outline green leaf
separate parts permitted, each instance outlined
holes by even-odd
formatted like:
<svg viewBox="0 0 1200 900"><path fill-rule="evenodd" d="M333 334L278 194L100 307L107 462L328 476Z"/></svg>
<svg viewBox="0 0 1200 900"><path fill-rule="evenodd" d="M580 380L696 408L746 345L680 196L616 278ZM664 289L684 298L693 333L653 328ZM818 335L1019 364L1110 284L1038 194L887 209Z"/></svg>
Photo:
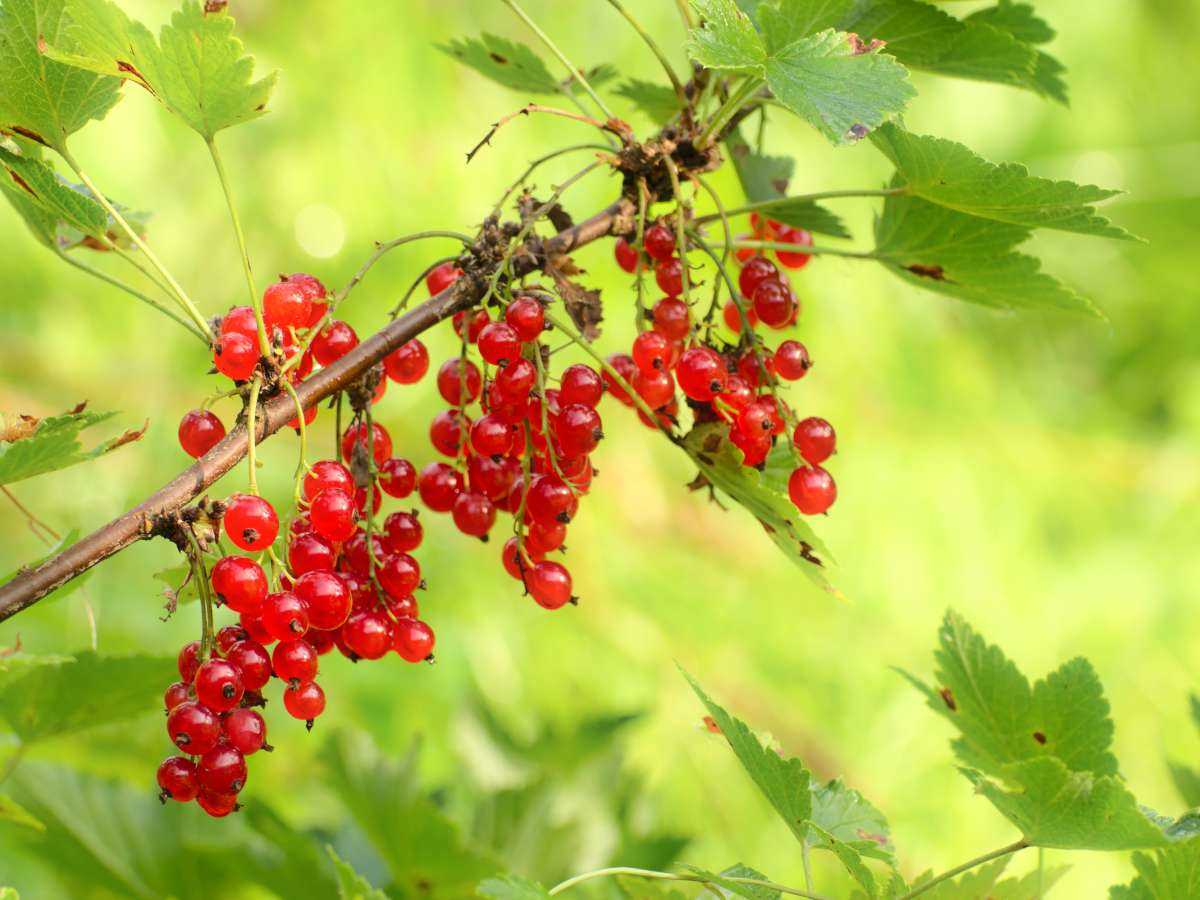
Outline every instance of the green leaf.
<svg viewBox="0 0 1200 900"><path fill-rule="evenodd" d="M813 232L843 238L851 237L841 218L827 208L814 201L801 198L785 198L768 204L758 205L757 211L770 218L791 226Z"/></svg>
<svg viewBox="0 0 1200 900"><path fill-rule="evenodd" d="M1132 239L1130 234L1095 213L1094 204L1117 195L1118 191L1031 176L1024 166L1008 163L997 165L982 158L963 145L949 140L911 133L893 124L887 124L872 135L873 142L896 167L898 182L911 194L936 204L967 214L1030 228L1041 227L1092 235Z"/></svg>
<svg viewBox="0 0 1200 900"><path fill-rule="evenodd" d="M551 94L560 93L560 83L550 72L543 60L527 45L484 32L479 38L458 39L437 48L490 79L510 89L531 94Z"/></svg>
<svg viewBox="0 0 1200 900"><path fill-rule="evenodd" d="M385 863L395 884L403 895L416 895L433 900L468 896L478 883L501 870L500 865L485 855L465 846L458 829L421 790L417 781L417 749L398 760L384 757L366 736L345 734L330 742L325 753L332 786Z"/></svg>
<svg viewBox="0 0 1200 900"><path fill-rule="evenodd" d="M827 580L824 560L829 557L828 550L801 516L787 494L786 475L781 476L769 466L764 474L743 464L744 456L727 438L728 429L718 423L705 423L694 427L684 439L683 446L699 468L705 482L729 496L757 519L780 549L818 586L840 598L842 593Z"/></svg>
<svg viewBox="0 0 1200 900"><path fill-rule="evenodd" d="M855 6L855 0L777 0L773 3L764 3L759 7L756 17L772 50L784 47L791 42L826 29L838 27Z"/></svg>
<svg viewBox="0 0 1200 900"><path fill-rule="evenodd" d="M724 69L761 73L767 54L762 40L749 16L732 0L692 0L692 5L702 21L702 25L690 32L686 47L689 57L707 68Z"/></svg>
<svg viewBox="0 0 1200 900"><path fill-rule="evenodd" d="M830 29L793 42L772 55L765 64L767 82L777 99L820 131L833 143L851 142L903 110L906 102L917 93L909 82L907 71L892 57L876 52L856 53L848 34Z"/></svg>
<svg viewBox="0 0 1200 900"><path fill-rule="evenodd" d="M1036 870L1022 876L999 880L1013 857L1007 856L967 872L957 878L941 882L925 891L921 896L927 900L1038 900L1050 891L1068 870L1066 866L1045 868L1040 873ZM932 880L933 872L927 872L912 883L914 889Z"/></svg>
<svg viewBox="0 0 1200 900"><path fill-rule="evenodd" d="M27 570L34 569L66 548L75 543L79 536L78 528L68 532L42 555L36 559L26 563L0 577L0 586ZM95 570L89 569L58 587L49 595L48 599L61 600L73 593L86 584ZM56 664L70 657L54 656L56 657L38 657L49 661L42 664ZM0 686L4 680L4 664L13 660L0 659Z"/></svg>
<svg viewBox="0 0 1200 900"><path fill-rule="evenodd" d="M1035 44L1049 43L1055 36L1055 31L1042 19L1036 13L1032 5L1011 0L1000 0L995 6L983 8L967 16L964 21L971 23L984 23L1005 30L1024 43Z"/></svg>
<svg viewBox="0 0 1200 900"><path fill-rule="evenodd" d="M788 157L774 157L755 153L742 137L739 131L735 129L725 139L729 154L748 201L753 203L785 197L795 166L794 160Z"/></svg>
<svg viewBox="0 0 1200 900"><path fill-rule="evenodd" d="M667 86L639 79L629 79L618 86L613 92L631 101L656 124L663 125L680 112L680 106L678 98L674 90Z"/></svg>
<svg viewBox="0 0 1200 900"><path fill-rule="evenodd" d="M1200 806L1200 772L1189 766L1169 761L1168 766L1173 781L1177 789L1187 806L1192 807Z"/></svg>
<svg viewBox="0 0 1200 900"><path fill-rule="evenodd" d="M33 426L23 417L0 416L0 436L11 436L12 440L0 440L0 485L8 484L98 458L114 449L141 437L141 432L128 432L99 444L87 451L83 450L78 438L81 431L112 417L115 413L97 413L80 409L62 415L43 419Z"/></svg>
<svg viewBox="0 0 1200 900"><path fill-rule="evenodd" d="M1129 885L1115 886L1110 889L1109 900L1189 900L1200 895L1200 839L1192 839L1155 852L1153 856L1143 853L1133 853L1132 861L1138 875Z"/></svg>
<svg viewBox="0 0 1200 900"><path fill-rule="evenodd" d="M1040 270L1040 260L1013 250L1030 236L1028 228L957 212L915 197L891 196L885 201L883 213L876 223L876 258L892 272L912 285L986 307L1019 310L1053 310L1102 316L1092 303Z"/></svg>
<svg viewBox="0 0 1200 900"><path fill-rule="evenodd" d="M722 896L731 896L745 898L749 900L781 900L781 891L759 885L745 884L729 879L744 878L765 881L769 880L763 873L741 864L734 866L717 873L691 865L682 866L687 871L722 889Z"/></svg>
<svg viewBox="0 0 1200 900"><path fill-rule="evenodd" d="M45 825L37 818L6 794L0 794L0 822L5 822L29 828L39 832L45 832ZM4 894L0 892L0 899Z"/></svg>
<svg viewBox="0 0 1200 900"><path fill-rule="evenodd" d="M25 743L121 721L159 708L162 687L171 681L175 666L171 658L141 655L129 656L100 656L90 650L55 665L43 665L32 668L21 676L0 684L0 714Z"/></svg>
<svg viewBox="0 0 1200 900"><path fill-rule="evenodd" d="M58 666L74 660L71 656L48 655L31 655L18 652L8 655L0 656L0 693L10 684L34 669L44 666Z"/></svg>
<svg viewBox="0 0 1200 900"><path fill-rule="evenodd" d="M1118 762L1109 749L1114 731L1100 682L1090 664L1081 657L1070 661L1033 686L1001 650L981 637L957 613L948 612L938 633L936 689L909 677L926 696L929 706L953 724L961 734L952 745L958 757L969 767L993 776L1003 774L1005 765L1041 757L1057 757L1069 770L1104 775L1116 775Z"/></svg>
<svg viewBox="0 0 1200 900"><path fill-rule="evenodd" d="M68 137L93 119L101 120L119 99L120 80L76 69L45 58L40 51L39 42L61 45L69 50L75 46L63 33L66 25L65 0L0 0L0 131L17 133L62 152Z"/></svg>
<svg viewBox="0 0 1200 900"><path fill-rule="evenodd" d="M53 59L88 70L128 79L141 85L209 142L221 130L262 116L276 80L275 73L253 82L254 59L243 55L243 43L233 35L234 21L224 8L209 12L196 0L186 0L156 38L145 25L128 17L112 0L67 0L67 10L73 24L67 32L74 43L53 42L46 52Z"/></svg>
<svg viewBox="0 0 1200 900"><path fill-rule="evenodd" d="M838 778L825 783L812 785L811 821L827 835L847 845L858 854L881 860L895 867L896 861L886 817L857 791L848 787ZM809 846L824 849L832 849L821 835L813 832L805 839Z"/></svg>
<svg viewBox="0 0 1200 900"><path fill-rule="evenodd" d="M342 900L387 900L387 895L382 891L373 887L368 881L357 873L352 866L339 857L332 846L326 845L326 851L333 864L337 881L338 897Z"/></svg>
<svg viewBox="0 0 1200 900"><path fill-rule="evenodd" d="M44 216L39 217L39 227L33 230L39 235L48 229L43 223L51 221L63 223L93 237L103 237L108 221L107 212L94 200L61 181L52 168L42 160L27 156L13 154L0 147L0 165L9 180L26 198L44 211Z"/></svg>
<svg viewBox="0 0 1200 900"><path fill-rule="evenodd" d="M550 897L546 890L541 884L519 876L511 875L504 875L484 880L477 888L477 895L495 900L545 900Z"/></svg>

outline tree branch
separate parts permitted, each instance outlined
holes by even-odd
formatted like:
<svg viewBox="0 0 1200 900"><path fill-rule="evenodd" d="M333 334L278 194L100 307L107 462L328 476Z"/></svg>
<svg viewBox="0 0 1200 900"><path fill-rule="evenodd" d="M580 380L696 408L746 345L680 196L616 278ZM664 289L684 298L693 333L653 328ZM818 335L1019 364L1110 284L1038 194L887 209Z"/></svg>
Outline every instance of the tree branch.
<svg viewBox="0 0 1200 900"><path fill-rule="evenodd" d="M249 443L245 425L239 425L212 449L143 502L35 568L23 571L0 588L0 622L36 603L58 587L138 541L151 536L154 519L179 510L199 496L246 457ZM341 358L295 386L295 394L305 409L346 388L390 353L448 317L479 302L481 290L464 281L455 284L384 327ZM514 255L514 274L520 277L544 266L547 259L574 250L609 234L619 216L629 214L632 202L623 198L586 220L546 240L527 241L526 250ZM256 423L256 443L279 431L298 414L291 394L281 392L262 403Z"/></svg>

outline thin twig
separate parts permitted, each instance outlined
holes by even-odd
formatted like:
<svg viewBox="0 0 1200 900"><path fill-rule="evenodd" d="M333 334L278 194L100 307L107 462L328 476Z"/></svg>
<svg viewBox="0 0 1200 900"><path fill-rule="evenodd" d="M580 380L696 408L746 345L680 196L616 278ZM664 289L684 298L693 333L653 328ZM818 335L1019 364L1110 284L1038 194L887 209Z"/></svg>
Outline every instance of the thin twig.
<svg viewBox="0 0 1200 900"><path fill-rule="evenodd" d="M685 90L669 61L654 39L619 0L607 0L611 5L626 19L644 41L661 64L671 83L681 107L688 105Z"/></svg>
<svg viewBox="0 0 1200 900"><path fill-rule="evenodd" d="M909 900L926 892L941 883L973 868L991 861L1014 853L1031 846L1024 838L1009 845L974 858L939 875L901 896L898 900Z"/></svg>
<svg viewBox="0 0 1200 900"><path fill-rule="evenodd" d="M485 135L466 155L466 159L469 164L484 146L489 146L496 133L505 125L516 118L537 113L557 116L590 125L602 131L613 134L623 141L627 138L628 134L612 124L601 122L585 115L535 103L530 103L494 122Z"/></svg>

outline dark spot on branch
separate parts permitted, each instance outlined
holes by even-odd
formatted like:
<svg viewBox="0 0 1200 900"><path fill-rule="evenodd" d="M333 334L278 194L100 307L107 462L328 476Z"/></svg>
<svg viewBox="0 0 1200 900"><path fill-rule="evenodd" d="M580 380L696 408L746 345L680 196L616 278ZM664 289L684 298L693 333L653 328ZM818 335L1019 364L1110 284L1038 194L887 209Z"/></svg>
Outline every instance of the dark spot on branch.
<svg viewBox="0 0 1200 900"><path fill-rule="evenodd" d="M949 710L953 712L957 711L957 705L952 692L949 688L941 688L938 693Z"/></svg>

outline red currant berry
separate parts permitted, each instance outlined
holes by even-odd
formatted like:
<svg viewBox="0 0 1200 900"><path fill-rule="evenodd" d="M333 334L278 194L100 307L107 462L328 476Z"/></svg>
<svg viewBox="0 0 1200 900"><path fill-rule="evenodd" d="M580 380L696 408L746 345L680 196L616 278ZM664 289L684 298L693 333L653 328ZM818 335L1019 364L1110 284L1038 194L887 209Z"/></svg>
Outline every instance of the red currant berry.
<svg viewBox="0 0 1200 900"><path fill-rule="evenodd" d="M257 320L253 308L249 306L238 306L233 308L223 317L219 332L223 336L229 334L239 334L252 339L257 347Z"/></svg>
<svg viewBox="0 0 1200 900"><path fill-rule="evenodd" d="M429 434L430 442L435 449L442 454L453 458L458 456L462 448L464 433L470 426L469 420L462 416L459 410L455 408L441 411L435 416L430 425Z"/></svg>
<svg viewBox="0 0 1200 900"><path fill-rule="evenodd" d="M569 571L559 563L544 560L535 564L525 577L525 584L536 603L546 609L552 610L560 608L572 600L572 581Z"/></svg>
<svg viewBox="0 0 1200 900"><path fill-rule="evenodd" d="M356 514L354 499L352 495L341 489L331 488L322 491L312 499L309 511L310 521L315 532L330 541L338 543L346 540L352 536L355 528Z"/></svg>
<svg viewBox="0 0 1200 900"><path fill-rule="evenodd" d="M679 259L672 258L657 264L655 271L655 276L658 287L669 297L678 297L682 292L682 276L683 268Z"/></svg>
<svg viewBox="0 0 1200 900"><path fill-rule="evenodd" d="M269 285L263 295L263 316L268 327L276 326L298 328L307 327L312 311L312 298L302 285L288 280Z"/></svg>
<svg viewBox="0 0 1200 900"><path fill-rule="evenodd" d="M383 491L393 498L404 498L410 495L416 486L417 473L411 462L402 458L393 457L384 461L379 468L379 484Z"/></svg>
<svg viewBox="0 0 1200 900"><path fill-rule="evenodd" d="M210 579L213 588L220 601L237 613L254 612L261 607L268 590L266 575L258 563L246 557L234 556L225 556L212 567Z"/></svg>
<svg viewBox="0 0 1200 900"><path fill-rule="evenodd" d="M526 499L526 510L532 520L550 526L557 522L569 521L570 515L569 511L574 503L574 496L570 488L555 475L541 475L533 480Z"/></svg>
<svg viewBox="0 0 1200 900"><path fill-rule="evenodd" d="M309 302L309 314L307 320L301 323L301 327L310 328L318 324L325 314L328 308L326 301L328 294L327 290L323 283L313 275L305 273L294 273L285 280L300 288Z"/></svg>
<svg viewBox="0 0 1200 900"><path fill-rule="evenodd" d="M188 455L194 458L199 458L213 448L226 434L225 428L218 417L210 411L194 409L184 415L178 429L178 439L181 446Z"/></svg>
<svg viewBox="0 0 1200 900"><path fill-rule="evenodd" d="M226 653L227 661L239 668L244 691L259 691L268 683L272 670L270 658L264 646L254 638L248 638L233 645Z"/></svg>
<svg viewBox="0 0 1200 900"><path fill-rule="evenodd" d="M486 414L471 424L470 435L471 445L475 452L483 456L501 456L508 453L512 446L513 440L513 430L510 425L494 414Z"/></svg>
<svg viewBox="0 0 1200 900"><path fill-rule="evenodd" d="M807 230L793 228L789 226L784 225L774 228L777 242L792 244L802 247L812 246L813 242L812 236ZM777 250L776 256L780 263L788 268L799 269L806 265L812 256L806 253Z"/></svg>
<svg viewBox="0 0 1200 900"><path fill-rule="evenodd" d="M311 466L303 479L303 496L305 500L311 500L318 494L324 490L333 488L340 489L348 493L352 492L355 485L354 479L349 470L341 463L335 460L321 460Z"/></svg>
<svg viewBox="0 0 1200 900"><path fill-rule="evenodd" d="M420 546L423 538L423 528L415 511L411 512L398 511L389 515L384 523L384 535L383 540L387 550L393 553L410 552Z"/></svg>
<svg viewBox="0 0 1200 900"><path fill-rule="evenodd" d="M780 377L789 380L797 380L803 377L812 365L806 348L802 343L792 340L782 342L777 348L774 355L775 369Z"/></svg>
<svg viewBox="0 0 1200 900"><path fill-rule="evenodd" d="M745 247L740 247L735 252L735 256L739 263L744 264L753 257L759 254L760 251L755 248ZM759 239L758 235L750 233L743 233L736 236L735 241L750 241Z"/></svg>
<svg viewBox="0 0 1200 900"><path fill-rule="evenodd" d="M268 595L261 612L261 622L273 640L280 641L292 640L303 636L310 624L307 604L292 591L282 591Z"/></svg>
<svg viewBox="0 0 1200 900"><path fill-rule="evenodd" d="M201 790L196 798L196 802L206 814L213 818L223 818L240 809L235 794L214 794Z"/></svg>
<svg viewBox="0 0 1200 900"><path fill-rule="evenodd" d="M437 295L454 283L463 273L453 262L445 262L430 270L426 277L426 285L431 296Z"/></svg>
<svg viewBox="0 0 1200 900"><path fill-rule="evenodd" d="M323 366L329 366L357 346L359 342L356 332L349 324L339 320L334 320L325 326L317 335L311 345L313 355L317 363Z"/></svg>
<svg viewBox="0 0 1200 900"><path fill-rule="evenodd" d="M496 510L491 500L481 494L463 491L455 500L452 510L453 521L461 533L471 536L485 538L496 520Z"/></svg>
<svg viewBox="0 0 1200 900"><path fill-rule="evenodd" d="M325 571L313 571L302 575L295 581L294 592L306 606L310 627L325 630L334 630L345 622L350 612L353 601L350 590L344 579L336 573Z"/></svg>
<svg viewBox="0 0 1200 900"><path fill-rule="evenodd" d="M788 486L789 497L802 514L814 515L826 512L836 499L837 495L836 485L831 475L820 467L801 466L793 471L789 479Z"/></svg>
<svg viewBox="0 0 1200 900"><path fill-rule="evenodd" d="M216 658L205 661L198 669L194 683L198 702L217 713L226 712L239 704L243 695L244 689L240 670L233 664L226 660Z"/></svg>
<svg viewBox="0 0 1200 900"><path fill-rule="evenodd" d="M836 451L836 433L828 421L817 417L810 417L799 422L794 430L793 442L805 460L815 466L821 464Z"/></svg>
<svg viewBox="0 0 1200 900"><path fill-rule="evenodd" d="M742 313L739 309L738 303L733 300L728 300L724 305L722 312L723 319L727 327L735 333L740 333L742 329ZM744 311L752 330L758 323L758 317L752 304L746 304Z"/></svg>
<svg viewBox="0 0 1200 900"><path fill-rule="evenodd" d="M157 782L161 790L162 799L169 798L179 802L187 802L195 799L198 791L197 771L194 763L182 757L176 756L165 759L159 766L157 772Z"/></svg>
<svg viewBox="0 0 1200 900"><path fill-rule="evenodd" d="M534 364L522 357L516 360L496 373L494 383L496 389L502 399L511 402L523 402L529 395L531 390L536 382L536 369Z"/></svg>
<svg viewBox="0 0 1200 900"><path fill-rule="evenodd" d="M526 537L526 545L531 554L539 558L552 551L559 549L565 541L568 526L558 521L547 526L535 521L530 524Z"/></svg>
<svg viewBox="0 0 1200 900"><path fill-rule="evenodd" d="M777 267L769 260L761 256L756 256L746 263L739 274L739 291L745 297L752 297L755 291L762 282L769 280L779 280L781 276Z"/></svg>
<svg viewBox="0 0 1200 900"><path fill-rule="evenodd" d="M360 611L351 615L342 628L342 637L349 648L359 657L371 660L382 658L392 646L393 638L391 621L389 617L376 611Z"/></svg>
<svg viewBox="0 0 1200 900"><path fill-rule="evenodd" d="M287 711L293 718L307 722L311 729L311 723L322 714L325 708L325 694L319 685L312 681L304 683L289 685L283 695L284 705Z"/></svg>
<svg viewBox="0 0 1200 900"><path fill-rule="evenodd" d="M587 456L595 449L603 437L601 418L595 409L579 402L564 407L554 421L555 431L563 456L570 458Z"/></svg>
<svg viewBox="0 0 1200 900"><path fill-rule="evenodd" d="M647 331L637 336L632 345L632 356L640 371L645 372L666 368L671 355L671 342L661 334L655 331Z"/></svg>
<svg viewBox="0 0 1200 900"><path fill-rule="evenodd" d="M753 388L757 388L770 381L769 377L764 379L763 370L770 376L775 373L774 355L757 355L752 352L747 352L737 360L737 373L748 382Z"/></svg>
<svg viewBox="0 0 1200 900"><path fill-rule="evenodd" d="M604 391L604 382L599 374L589 366L582 364L573 364L564 370L561 378L559 400L564 407L576 403L595 408L599 403Z"/></svg>
<svg viewBox="0 0 1200 900"><path fill-rule="evenodd" d="M345 461L350 462L357 447L363 447L364 459L370 442L375 464L380 467L392 454L392 440L386 428L378 422L373 422L369 442L365 422L359 422L346 429L342 439L341 446L342 457Z"/></svg>
<svg viewBox="0 0 1200 900"><path fill-rule="evenodd" d="M232 646L238 642L247 638L248 634L242 626L238 625L227 625L218 630L215 639L215 643L217 651L220 655L224 656Z"/></svg>
<svg viewBox="0 0 1200 900"><path fill-rule="evenodd" d="M624 271L631 274L635 273L639 267L640 257L639 251L623 237L619 237L615 242L614 255L619 267Z"/></svg>
<svg viewBox="0 0 1200 900"><path fill-rule="evenodd" d="M406 661L416 663L429 658L432 654L435 643L434 631L424 622L418 619L408 618L398 620L395 627L393 649Z"/></svg>
<svg viewBox="0 0 1200 900"><path fill-rule="evenodd" d="M354 535L342 546L342 557L343 569L353 574L365 577L369 573L370 565L366 535L362 529L358 529ZM385 554L384 544L379 534L375 532L372 536L371 544L376 560L382 560Z"/></svg>
<svg viewBox="0 0 1200 900"><path fill-rule="evenodd" d="M418 605L415 599L411 596L406 598L394 599L389 597L385 598L385 605L388 611L395 619L412 618L418 618Z"/></svg>
<svg viewBox="0 0 1200 900"><path fill-rule="evenodd" d="M310 630L306 635L305 640L312 646L319 656L327 654L335 647L337 638L337 632L333 631L328 631L310 628Z"/></svg>
<svg viewBox="0 0 1200 900"><path fill-rule="evenodd" d="M250 378L259 360L259 347L257 341L241 333L233 332L219 336L214 346L213 356L214 364L219 372L235 381L244 381Z"/></svg>
<svg viewBox="0 0 1200 900"><path fill-rule="evenodd" d="M750 467L760 466L764 463L772 445L769 433L748 434L736 427L730 431L730 440L743 454L743 465Z"/></svg>
<svg viewBox="0 0 1200 900"><path fill-rule="evenodd" d="M683 352L676 368L676 376L680 388L689 399L701 402L709 402L724 389L729 375L724 361L720 355L709 347L691 347Z"/></svg>
<svg viewBox="0 0 1200 900"><path fill-rule="evenodd" d="M521 339L516 330L505 322L491 322L480 331L477 343L481 357L488 363L498 366L506 366L516 360L521 355Z"/></svg>
<svg viewBox="0 0 1200 900"><path fill-rule="evenodd" d="M474 310L464 311L455 314L452 321L455 332L461 339L463 335L464 325L467 333L467 342L473 344L477 342L479 334L486 325L491 321L487 310L479 308Z"/></svg>
<svg viewBox="0 0 1200 900"><path fill-rule="evenodd" d="M671 373L665 370L653 370L649 372L639 371L634 378L633 385L638 394L651 409L657 410L673 400L675 393L675 380Z"/></svg>
<svg viewBox="0 0 1200 900"><path fill-rule="evenodd" d="M248 614L244 612L239 615L239 622L253 640L265 645L270 643L274 640L266 630L261 621L261 609Z"/></svg>
<svg viewBox="0 0 1200 900"><path fill-rule="evenodd" d="M522 342L531 342L537 339L545 327L543 306L537 299L531 296L525 295L516 297L508 306L505 311L505 321L515 332Z"/></svg>
<svg viewBox="0 0 1200 900"><path fill-rule="evenodd" d="M298 576L308 572L319 570L331 570L334 566L337 554L332 545L327 539L315 533L306 533L293 538L288 546L288 566L293 575Z"/></svg>
<svg viewBox="0 0 1200 900"><path fill-rule="evenodd" d="M437 375L438 391L447 403L455 406L472 402L479 397L482 381L479 369L473 362L455 357L446 361L440 368Z"/></svg>
<svg viewBox="0 0 1200 900"><path fill-rule="evenodd" d="M499 501L506 497L521 472L521 464L515 456L506 456L496 460L490 457L475 455L468 460L468 481L471 489L486 496L494 502Z"/></svg>
<svg viewBox="0 0 1200 900"><path fill-rule="evenodd" d="M199 641L192 641L182 646L177 656L177 667L182 680L187 684L191 684L200 665L200 652L201 646Z"/></svg>
<svg viewBox="0 0 1200 900"><path fill-rule="evenodd" d="M643 239L643 245L646 253L654 260L664 262L672 258L677 248L675 236L670 229L661 224L656 224L646 230Z"/></svg>
<svg viewBox="0 0 1200 900"><path fill-rule="evenodd" d="M166 690L164 694L164 703L165 707L168 712L181 703L186 702L189 698L190 694L188 685L182 681L178 681L171 684Z"/></svg>
<svg viewBox="0 0 1200 900"><path fill-rule="evenodd" d="M179 749L192 756L201 755L216 745L220 735L220 721L215 713L195 701L187 701L174 707L167 716L167 730L171 739Z"/></svg>
<svg viewBox="0 0 1200 900"><path fill-rule="evenodd" d="M514 535L505 542L502 552L502 562L506 571L510 576L519 581L523 578L522 571L517 562L518 539ZM533 555L527 541L523 548L525 558L523 567L527 570L532 567Z"/></svg>
<svg viewBox="0 0 1200 900"><path fill-rule="evenodd" d="M428 371L430 361L428 351L420 340L412 339L384 358L384 366L387 377L400 384L416 384Z"/></svg>
<svg viewBox="0 0 1200 900"><path fill-rule="evenodd" d="M401 598L411 595L421 583L421 573L420 566L416 559L407 553L392 553L376 571L379 582L387 594L394 598Z"/></svg>
<svg viewBox="0 0 1200 900"><path fill-rule="evenodd" d="M436 512L449 512L457 495L464 489L461 473L444 463L436 462L428 465L422 470L418 480L418 489L422 500L429 509Z"/></svg>
<svg viewBox="0 0 1200 900"><path fill-rule="evenodd" d="M654 330L661 334L669 340L674 341L684 340L688 336L690 329L690 313L687 304L678 298L667 297L658 301L653 308L652 313Z"/></svg>
<svg viewBox="0 0 1200 900"><path fill-rule="evenodd" d="M290 640L279 643L272 653L272 663L275 676L286 682L310 682L316 677L318 669L318 655L313 647L304 640Z"/></svg>
<svg viewBox="0 0 1200 900"><path fill-rule="evenodd" d="M738 374L729 374L726 380L725 388L716 398L724 408L715 404L714 405L721 417L727 421L735 420L737 414L753 402L755 395L748 382Z"/></svg>
<svg viewBox="0 0 1200 900"><path fill-rule="evenodd" d="M264 747L266 740L266 727L265 722L259 713L250 709L240 708L232 711L222 722L223 733L229 744L245 756L251 755Z"/></svg>
<svg viewBox="0 0 1200 900"><path fill-rule="evenodd" d="M752 296L753 307L758 318L763 324L776 329L786 327L789 323L795 309L795 300L789 286L781 280L769 279L761 282L756 288Z"/></svg>
<svg viewBox="0 0 1200 900"><path fill-rule="evenodd" d="M258 552L264 550L274 542L278 533L279 523L276 513L271 504L259 496L247 494L235 494L227 501L223 521L225 530L229 538L234 545L247 552Z"/></svg>
<svg viewBox="0 0 1200 900"><path fill-rule="evenodd" d="M612 354L607 359L608 364L619 374L626 384L632 385L639 370L631 355L625 354ZM627 406L634 406L634 400L606 368L602 374L602 378L609 393L620 402Z"/></svg>
<svg viewBox="0 0 1200 900"><path fill-rule="evenodd" d="M201 756L197 768L198 781L203 790L211 794L238 794L246 784L247 769L243 753L234 746L227 744L221 744L209 750Z"/></svg>

